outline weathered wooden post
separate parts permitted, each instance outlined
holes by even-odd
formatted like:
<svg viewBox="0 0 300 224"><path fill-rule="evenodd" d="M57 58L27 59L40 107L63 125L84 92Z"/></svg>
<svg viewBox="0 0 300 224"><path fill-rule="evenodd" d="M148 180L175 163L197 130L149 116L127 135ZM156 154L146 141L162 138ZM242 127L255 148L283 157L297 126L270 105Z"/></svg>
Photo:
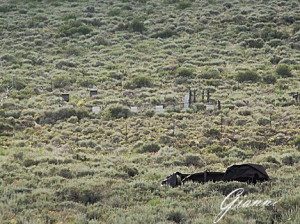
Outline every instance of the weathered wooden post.
<svg viewBox="0 0 300 224"><path fill-rule="evenodd" d="M300 95L299 92L296 92L293 97L295 99L296 103L299 103L300 99Z"/></svg>
<svg viewBox="0 0 300 224"><path fill-rule="evenodd" d="M221 113L221 135L223 131L223 124L224 120L223 119L223 115Z"/></svg>
<svg viewBox="0 0 300 224"><path fill-rule="evenodd" d="M15 79L15 75L13 75L12 78L12 87L14 90L15 86L15 82L16 84Z"/></svg>
<svg viewBox="0 0 300 224"><path fill-rule="evenodd" d="M193 93L193 103L196 103L196 91L198 90L194 90Z"/></svg>
<svg viewBox="0 0 300 224"><path fill-rule="evenodd" d="M210 101L210 90L208 88L207 93L207 103L211 102Z"/></svg>
<svg viewBox="0 0 300 224"><path fill-rule="evenodd" d="M125 126L125 140L127 144L128 141L128 126L126 121Z"/></svg>
<svg viewBox="0 0 300 224"><path fill-rule="evenodd" d="M192 91L190 87L189 89L189 108L191 106L192 100Z"/></svg>
<svg viewBox="0 0 300 224"><path fill-rule="evenodd" d="M217 102L217 106L218 110L221 110L221 103L219 99Z"/></svg>
<svg viewBox="0 0 300 224"><path fill-rule="evenodd" d="M53 79L52 81L51 79L51 91L55 90L54 89Z"/></svg>
<svg viewBox="0 0 300 224"><path fill-rule="evenodd" d="M175 136L175 130L176 124L174 119L173 122L172 130L173 130L172 136Z"/></svg>

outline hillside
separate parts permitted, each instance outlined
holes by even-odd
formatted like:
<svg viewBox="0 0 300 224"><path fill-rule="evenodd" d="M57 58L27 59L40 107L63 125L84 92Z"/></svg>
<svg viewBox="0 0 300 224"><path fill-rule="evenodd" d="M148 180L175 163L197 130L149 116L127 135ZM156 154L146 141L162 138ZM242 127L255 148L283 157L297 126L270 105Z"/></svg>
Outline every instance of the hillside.
<svg viewBox="0 0 300 224"><path fill-rule="evenodd" d="M219 223L300 223L300 64L300 3L296 0L80 0L1 0L0 7L0 223L33 224L74 223L78 224L115 223L212 223L220 210L220 205L228 193L240 187L245 189L248 198L280 200L273 208L245 208L228 212ZM272 181L252 185L235 182L211 182L203 184L189 183L177 188L161 187L160 183L165 177L177 171L188 173L206 171L224 171L228 166L242 163L257 163L266 167ZM193 97L187 102L190 89ZM70 97L67 101L61 96Z"/></svg>

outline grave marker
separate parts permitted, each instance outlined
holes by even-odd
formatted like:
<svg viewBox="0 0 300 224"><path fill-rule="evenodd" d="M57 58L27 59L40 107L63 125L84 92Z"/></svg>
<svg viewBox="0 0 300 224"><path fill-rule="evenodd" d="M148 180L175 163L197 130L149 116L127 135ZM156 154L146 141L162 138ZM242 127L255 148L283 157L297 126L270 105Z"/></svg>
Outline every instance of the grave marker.
<svg viewBox="0 0 300 224"><path fill-rule="evenodd" d="M164 113L164 109L163 105L159 105L155 107L155 113L159 114Z"/></svg>
<svg viewBox="0 0 300 224"><path fill-rule="evenodd" d="M190 102L189 98L189 94L186 94L184 97L184 108L185 110L189 108L189 100Z"/></svg>
<svg viewBox="0 0 300 224"><path fill-rule="evenodd" d="M99 114L101 110L99 106L95 106L93 107L92 108L92 113L97 114Z"/></svg>
<svg viewBox="0 0 300 224"><path fill-rule="evenodd" d="M297 103L298 102L300 101L300 96L299 92L297 92L293 94L293 97Z"/></svg>
<svg viewBox="0 0 300 224"><path fill-rule="evenodd" d="M138 107L133 106L135 107L130 107L130 111L134 113L138 113Z"/></svg>
<svg viewBox="0 0 300 224"><path fill-rule="evenodd" d="M215 106L211 104L206 104L206 110L211 111L213 111L215 108Z"/></svg>

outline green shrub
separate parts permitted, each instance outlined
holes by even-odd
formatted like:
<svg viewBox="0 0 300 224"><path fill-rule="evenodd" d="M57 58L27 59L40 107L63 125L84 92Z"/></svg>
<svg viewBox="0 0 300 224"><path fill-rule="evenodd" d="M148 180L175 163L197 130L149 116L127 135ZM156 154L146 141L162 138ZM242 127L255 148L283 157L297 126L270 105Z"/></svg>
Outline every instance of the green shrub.
<svg viewBox="0 0 300 224"><path fill-rule="evenodd" d="M243 110L239 110L238 113L239 115L246 116L250 116L252 113L252 111L247 109L241 109Z"/></svg>
<svg viewBox="0 0 300 224"><path fill-rule="evenodd" d="M265 150L268 146L269 145L265 142L252 139L246 139L241 142L240 143L241 148L246 148L256 150Z"/></svg>
<svg viewBox="0 0 300 224"><path fill-rule="evenodd" d="M156 33L151 35L152 38L164 38L162 39L173 37L171 36L176 35L176 32L172 29L168 28L162 31L160 31Z"/></svg>
<svg viewBox="0 0 300 224"><path fill-rule="evenodd" d="M117 16L119 16L121 14L122 10L119 8L115 8L111 9L108 13L108 16L112 17Z"/></svg>
<svg viewBox="0 0 300 224"><path fill-rule="evenodd" d="M88 140L82 140L78 142L78 146L88 148L95 148L97 145L96 141L95 141L91 139L86 139Z"/></svg>
<svg viewBox="0 0 300 224"><path fill-rule="evenodd" d="M74 177L74 175L72 171L70 169L66 168L62 168L58 173L58 175L64 178L70 179Z"/></svg>
<svg viewBox="0 0 300 224"><path fill-rule="evenodd" d="M174 211L170 211L166 216L166 219L171 222L179 224L182 223L184 223L187 219L186 215L180 210L172 210Z"/></svg>
<svg viewBox="0 0 300 224"><path fill-rule="evenodd" d="M156 143L147 143L145 144L141 147L140 152L145 153L155 153L159 151L160 150L160 146Z"/></svg>
<svg viewBox="0 0 300 224"><path fill-rule="evenodd" d="M144 24L140 19L136 18L131 22L130 26L131 30L135 32L143 33L145 31L145 27Z"/></svg>
<svg viewBox="0 0 300 224"><path fill-rule="evenodd" d="M129 177L133 177L139 174L139 172L137 168L128 166L125 166L122 168L124 172L128 174Z"/></svg>
<svg viewBox="0 0 300 224"><path fill-rule="evenodd" d="M244 40L241 44L243 47L256 48L262 48L264 46L264 42L263 39L260 38L254 39L251 38L249 39Z"/></svg>
<svg viewBox="0 0 300 224"><path fill-rule="evenodd" d="M21 77L17 77L13 76L14 77L11 77L4 79L2 83L0 83L0 90L2 86L7 88L10 87L11 87L17 90L21 90L25 88L27 86L26 83L27 83L25 79ZM5 90L5 88L2 89Z"/></svg>
<svg viewBox="0 0 300 224"><path fill-rule="evenodd" d="M220 78L220 71L217 69L210 69L206 71L201 75L202 78L207 79L215 79Z"/></svg>
<svg viewBox="0 0 300 224"><path fill-rule="evenodd" d="M69 86L76 82L76 79L74 79L66 75L59 75L61 76L57 76L53 77L52 82L52 86L55 88L65 88L63 87Z"/></svg>
<svg viewBox="0 0 300 224"><path fill-rule="evenodd" d="M181 0L164 0L165 3L170 4L174 4L179 2Z"/></svg>
<svg viewBox="0 0 300 224"><path fill-rule="evenodd" d="M142 76L137 76L135 77L130 81L125 84L124 87L130 89L146 87L152 87L153 85L152 79L146 76L144 76L140 75Z"/></svg>
<svg viewBox="0 0 300 224"><path fill-rule="evenodd" d="M298 135L294 141L294 145L298 148L296 149L300 150L300 134L299 137Z"/></svg>
<svg viewBox="0 0 300 224"><path fill-rule="evenodd" d="M198 166L203 165L203 163L198 155L191 154L187 154L184 159L184 165L187 166Z"/></svg>
<svg viewBox="0 0 300 224"><path fill-rule="evenodd" d="M273 28L270 27L266 27L262 29L259 35L260 35L261 38L266 41L269 41L273 39L285 39L289 37L288 33L285 33L281 31L279 31Z"/></svg>
<svg viewBox="0 0 300 224"><path fill-rule="evenodd" d="M9 124L6 122L4 122L0 121L0 133L9 132L13 131L13 126Z"/></svg>
<svg viewBox="0 0 300 224"><path fill-rule="evenodd" d="M59 32L61 36L64 36L69 37L74 35L76 34L81 35L85 35L90 33L91 31L92 33L92 28L82 23L81 21L77 20L71 20L66 22L60 27Z"/></svg>
<svg viewBox="0 0 300 224"><path fill-rule="evenodd" d="M262 79L264 83L269 84L274 84L278 81L277 80L276 76L269 74L264 76L263 77Z"/></svg>
<svg viewBox="0 0 300 224"><path fill-rule="evenodd" d="M269 41L268 44L272 47L276 47L282 45L283 45L282 40L278 39L273 39Z"/></svg>
<svg viewBox="0 0 300 224"><path fill-rule="evenodd" d="M282 19L285 23L289 25L289 24L293 24L295 22L295 18L292 16L288 15L284 15L282 18Z"/></svg>
<svg viewBox="0 0 300 224"><path fill-rule="evenodd" d="M112 105L106 109L106 116L109 118L117 119L122 118L128 118L130 115L131 114L130 109L121 105Z"/></svg>
<svg viewBox="0 0 300 224"><path fill-rule="evenodd" d="M0 13L7 13L13 11L17 9L15 5L7 5L2 3L2 5L0 5Z"/></svg>
<svg viewBox="0 0 300 224"><path fill-rule="evenodd" d="M206 137L219 138L221 137L221 133L220 130L213 128L205 130L204 135Z"/></svg>
<svg viewBox="0 0 300 224"><path fill-rule="evenodd" d="M37 160L32 159L28 158L29 159L25 159L23 163L24 166L26 167L35 166L39 164L39 161Z"/></svg>
<svg viewBox="0 0 300 224"><path fill-rule="evenodd" d="M64 21L75 20L77 19L77 15L74 13L69 13L71 14L67 14L62 17L63 22Z"/></svg>
<svg viewBox="0 0 300 224"><path fill-rule="evenodd" d="M61 69L66 67L67 68L72 68L77 67L77 64L71 61L67 60L60 60L60 61L56 63L55 67Z"/></svg>
<svg viewBox="0 0 300 224"><path fill-rule="evenodd" d="M297 161L296 160L295 156L291 154L286 154L282 159L282 164L290 166L294 165Z"/></svg>
<svg viewBox="0 0 300 224"><path fill-rule="evenodd" d="M90 77L78 77L76 81L77 84L82 87L90 88L96 85L96 80L94 78ZM68 84L67 82L66 86L73 83L75 81L71 80L71 83Z"/></svg>
<svg viewBox="0 0 300 224"><path fill-rule="evenodd" d="M259 81L260 80L260 76L254 71L248 70L240 72L239 72L236 77L236 80L239 82L250 82L254 83Z"/></svg>
<svg viewBox="0 0 300 224"><path fill-rule="evenodd" d="M181 10L183 10L190 7L191 6L191 2L187 0L183 0L179 2L177 8Z"/></svg>
<svg viewBox="0 0 300 224"><path fill-rule="evenodd" d="M278 64L282 59L282 57L275 55L270 58L270 62L273 64Z"/></svg>
<svg viewBox="0 0 300 224"><path fill-rule="evenodd" d="M63 187L63 189L56 192L56 196L57 195L59 199L66 201L71 201L84 204L84 205L93 204L100 201L103 197L102 192L102 187L100 186L91 186L87 184L70 184L67 186Z"/></svg>
<svg viewBox="0 0 300 224"><path fill-rule="evenodd" d="M54 111L46 111L41 115L37 118L37 123L42 124L53 124L60 120L67 120L67 119L72 117L73 116L77 116L79 120L86 117L89 117L89 113L85 110L71 107L64 107Z"/></svg>
<svg viewBox="0 0 300 224"><path fill-rule="evenodd" d="M194 71L192 69L188 68L180 67L182 68L178 68L177 71L177 76L184 78L194 78L195 76Z"/></svg>
<svg viewBox="0 0 300 224"><path fill-rule="evenodd" d="M271 122L269 118L266 118L263 117L259 118L257 122L259 124L257 125L263 126L270 125Z"/></svg>
<svg viewBox="0 0 300 224"><path fill-rule="evenodd" d="M291 77L292 75L291 70L289 66L285 64L279 64L276 69L276 72L278 76L285 78L287 77Z"/></svg>

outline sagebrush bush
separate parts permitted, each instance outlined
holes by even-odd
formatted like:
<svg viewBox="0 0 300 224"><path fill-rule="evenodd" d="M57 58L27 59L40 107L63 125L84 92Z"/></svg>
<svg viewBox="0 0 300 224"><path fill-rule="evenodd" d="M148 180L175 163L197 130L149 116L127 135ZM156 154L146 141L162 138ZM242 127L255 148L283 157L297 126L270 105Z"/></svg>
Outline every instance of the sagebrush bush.
<svg viewBox="0 0 300 224"><path fill-rule="evenodd" d="M264 42L262 38L259 38L255 39L247 39L242 42L241 45L245 47L254 48L262 48L264 46Z"/></svg>
<svg viewBox="0 0 300 224"><path fill-rule="evenodd" d="M181 10L183 10L190 7L191 6L191 2L188 0L182 0L180 1L179 2L177 8Z"/></svg>
<svg viewBox="0 0 300 224"><path fill-rule="evenodd" d="M181 67L182 68L178 68L177 71L177 76L184 78L194 78L195 76L195 74L193 70L189 68Z"/></svg>
<svg viewBox="0 0 300 224"><path fill-rule="evenodd" d="M174 211L170 211L166 216L166 219L171 222L179 224L181 223L185 223L185 222L187 219L186 214L182 213L184 212L180 210L172 210Z"/></svg>
<svg viewBox="0 0 300 224"><path fill-rule="evenodd" d="M146 29L144 25L144 22L141 20L137 18L136 18L131 22L130 26L131 30L135 32L143 33Z"/></svg>
<svg viewBox="0 0 300 224"><path fill-rule="evenodd" d="M248 71L242 71L237 74L236 79L239 82L253 82L251 83L259 82L260 78L260 77L256 72L251 70L246 70Z"/></svg>
<svg viewBox="0 0 300 224"><path fill-rule="evenodd" d="M139 174L139 172L137 168L131 166L127 166L127 165L123 167L122 170L126 173L127 173L129 177L133 177Z"/></svg>
<svg viewBox="0 0 300 224"><path fill-rule="evenodd" d="M126 88L132 89L137 88L147 87L151 87L153 86L153 82L152 79L146 76L144 76L140 75L135 77L131 80L127 82L124 86Z"/></svg>
<svg viewBox="0 0 300 224"><path fill-rule="evenodd" d="M152 38L161 38L166 39L164 38L169 38L177 34L175 31L170 28L167 28L167 29L160 31L157 32L151 35Z"/></svg>
<svg viewBox="0 0 300 224"><path fill-rule="evenodd" d="M220 78L220 71L217 69L208 69L208 70L202 73L201 76L202 78L207 79L215 79Z"/></svg>
<svg viewBox="0 0 300 224"><path fill-rule="evenodd" d="M90 117L89 113L86 110L77 108L69 107L64 107L53 111L46 111L40 115L37 119L37 123L42 124L53 124L57 122L59 120L66 120L71 117L76 116L79 120L86 117Z"/></svg>
<svg viewBox="0 0 300 224"><path fill-rule="evenodd" d="M263 82L267 84L274 84L278 81L277 80L276 76L269 74L268 75L264 75L262 78Z"/></svg>
<svg viewBox="0 0 300 224"><path fill-rule="evenodd" d="M72 84L76 82L76 79L73 79L73 78L66 75L59 75L61 76L57 76L53 77L52 82L52 86L55 88L63 88L67 86L71 86Z"/></svg>
<svg viewBox="0 0 300 224"><path fill-rule="evenodd" d="M6 13L16 10L16 6L11 4L4 4L0 6L0 12L2 13Z"/></svg>
<svg viewBox="0 0 300 224"><path fill-rule="evenodd" d="M292 75L291 70L289 66L285 64L279 64L276 68L276 74L281 77L285 78L293 76Z"/></svg>
<svg viewBox="0 0 300 224"><path fill-rule="evenodd" d="M66 201L71 201L84 204L84 205L93 204L99 201L103 198L102 188L98 186L94 186L89 184L71 185L65 186L60 190L56 192L56 194L61 200Z"/></svg>
<svg viewBox="0 0 300 224"><path fill-rule="evenodd" d="M299 5L297 0L224 1L218 0L79 0L1 0L0 5L0 132L0 223L48 223L85 224L108 223L204 223L211 223L220 210L220 204L232 190L242 187L246 189L248 199L281 199L274 208L258 209L240 209L228 212L220 223L300 223L299 164L300 149L298 131L298 104L288 93L298 92L299 80L298 76L300 40ZM256 162L266 168L271 180L253 185L245 183L232 182L186 183L177 188L161 187L161 181L174 172L190 173L206 171L225 171L230 165ZM196 101L187 110L183 110L183 103L189 87L196 90ZM275 71L278 64L287 64L294 78L286 78ZM246 68L261 76L261 82L255 77L242 77L240 84L235 76ZM207 111L206 92L209 88L211 104L221 101L221 110ZM161 114L155 113L155 105L164 105L165 111ZM70 102L64 102L59 93L70 93ZM98 89L98 95L91 98L88 89ZM131 114L128 106L138 106L138 113ZM97 115L90 109L98 105L102 111ZM268 123L270 112L272 124Z"/></svg>
<svg viewBox="0 0 300 224"><path fill-rule="evenodd" d="M300 136L297 136L295 140L294 141L294 145L298 148L296 149L300 150Z"/></svg>
<svg viewBox="0 0 300 224"><path fill-rule="evenodd" d="M75 34L80 35L85 35L91 33L93 29L90 27L86 25L79 20L70 20L66 22L60 27L59 32L60 35L63 36L69 37L75 35Z"/></svg>
<svg viewBox="0 0 300 224"><path fill-rule="evenodd" d="M203 165L203 161L201 159L198 155L191 154L187 154L184 159L183 165L184 164L186 166L201 166Z"/></svg>
<svg viewBox="0 0 300 224"><path fill-rule="evenodd" d="M0 121L0 132L1 134L0 135L4 133L5 132L9 132L13 131L13 126L9 124L6 122Z"/></svg>
<svg viewBox="0 0 300 224"><path fill-rule="evenodd" d="M142 146L139 151L143 153L154 153L159 151L160 149L160 145L156 143L150 142L151 143L147 143Z"/></svg>
<svg viewBox="0 0 300 224"><path fill-rule="evenodd" d="M268 118L263 117L259 118L257 122L258 124L259 125L264 126L272 124L271 123L270 119Z"/></svg>
<svg viewBox="0 0 300 224"><path fill-rule="evenodd" d="M204 131L204 136L207 137L216 138L220 138L221 136L221 134L220 130L219 130L215 128L210 128L212 129L208 129Z"/></svg>
<svg viewBox="0 0 300 224"><path fill-rule="evenodd" d="M113 105L109 106L106 110L106 116L109 118L117 119L122 118L128 118L131 114L130 109L127 107L120 105Z"/></svg>

